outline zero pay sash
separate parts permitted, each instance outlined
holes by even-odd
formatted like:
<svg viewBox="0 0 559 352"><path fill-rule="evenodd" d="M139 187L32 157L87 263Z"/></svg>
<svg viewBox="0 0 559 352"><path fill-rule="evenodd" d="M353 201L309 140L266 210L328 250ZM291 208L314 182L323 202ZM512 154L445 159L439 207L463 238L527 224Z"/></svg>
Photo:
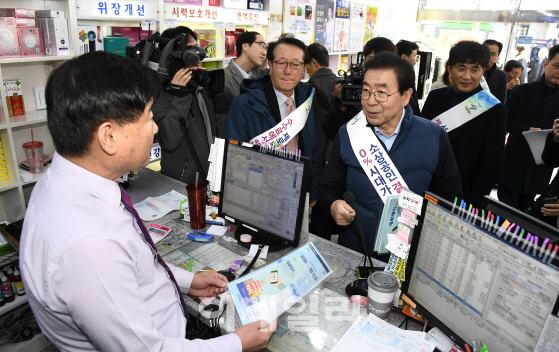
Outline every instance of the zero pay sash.
<svg viewBox="0 0 559 352"><path fill-rule="evenodd" d="M367 119L362 111L347 123L347 130L352 148L364 171L367 175L371 183L384 203L388 196L399 194L407 185L394 164L382 146L377 137L371 128L367 127Z"/></svg>
<svg viewBox="0 0 559 352"><path fill-rule="evenodd" d="M261 145L271 145L275 144L280 145L285 145L304 128L311 108L314 95L315 88L312 88L312 92L306 101L274 127L262 133L250 140L250 144Z"/></svg>
<svg viewBox="0 0 559 352"><path fill-rule="evenodd" d="M442 127L447 133L457 128L466 123L500 103L501 102L487 90L485 89L481 91L438 116L433 121Z"/></svg>

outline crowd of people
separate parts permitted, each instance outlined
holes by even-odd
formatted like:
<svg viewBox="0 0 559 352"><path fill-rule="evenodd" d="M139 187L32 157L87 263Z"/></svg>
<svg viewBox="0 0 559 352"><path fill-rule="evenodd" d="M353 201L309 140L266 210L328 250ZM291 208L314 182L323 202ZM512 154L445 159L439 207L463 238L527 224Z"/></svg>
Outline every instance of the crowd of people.
<svg viewBox="0 0 559 352"><path fill-rule="evenodd" d="M209 150L216 136L250 143L266 132L291 120L288 116L315 94L306 120L282 135L283 147L299 151L312 161L307 187L312 209L311 232L326 238L340 233L340 245L365 253L354 216L356 208L366 231L368 248L374 248L377 224L386 195L397 194L405 187L418 194L429 191L454 202L457 197L479 209L483 198L498 185L498 199L522 211L528 211L557 226L559 177L549 184L553 167L558 166L559 134L559 45L540 51L530 62L522 58L524 47L517 47L518 56L501 70L496 63L504 46L493 39L484 42L460 41L451 47L439 89L432 89L421 109L417 94L414 70L419 50L418 44L403 40L396 44L380 36L367 42L363 50L365 60L358 80L360 103L352 105L342 100L343 83L334 83L337 76L329 67L328 50L318 43L308 45L287 34L269 44L259 33L246 31L236 41L237 57L224 69L225 85L223 91L209 92L191 82L200 64L187 66L163 83L147 66L104 52L92 52L67 61L50 76L46 90L48 124L56 149L51 168L36 185L29 204L21 244L22 271L31 306L40 325L50 339L63 350L124 350L145 351L182 349L234 351L263 349L275 326L262 322L245 325L232 334L205 341L184 339L185 328L192 323L180 292L197 296L220 295L228 280L218 273L189 273L164 263L150 242L148 233L132 207L127 193L114 182L120 175L148 164L149 152L155 134L162 148L161 173L186 183L195 182L196 174L207 175ZM546 165L536 165L522 132L552 128L542 157ZM197 34L185 26L166 30L161 36L171 39L182 33L189 45L197 45ZM343 200L346 190L355 194L355 209ZM373 164L363 167L361 151L369 154ZM76 295L74 287L87 287ZM309 82L302 82L307 71Z"/></svg>

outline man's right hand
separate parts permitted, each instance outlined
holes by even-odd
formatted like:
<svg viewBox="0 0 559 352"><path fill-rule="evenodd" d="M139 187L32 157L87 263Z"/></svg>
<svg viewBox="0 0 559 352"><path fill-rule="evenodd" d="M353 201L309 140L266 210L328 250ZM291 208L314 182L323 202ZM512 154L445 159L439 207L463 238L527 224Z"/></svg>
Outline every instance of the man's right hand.
<svg viewBox="0 0 559 352"><path fill-rule="evenodd" d="M335 86L335 88L334 93L333 93L335 97L341 100L341 90L343 85L340 83ZM347 107L346 105L340 104L340 108L342 111L346 111Z"/></svg>
<svg viewBox="0 0 559 352"><path fill-rule="evenodd" d="M554 136L553 134L553 139L555 142L559 142L559 119L555 119L553 125L553 130Z"/></svg>
<svg viewBox="0 0 559 352"><path fill-rule="evenodd" d="M268 342L272 335L275 331L277 327L278 320L276 318L272 323L268 325L266 321L262 320L247 324L241 327L234 332L237 334L241 340L243 352L260 351L267 347Z"/></svg>
<svg viewBox="0 0 559 352"><path fill-rule="evenodd" d="M331 213L334 219L338 225L343 226L349 225L353 220L355 216L355 211L343 200L338 200L331 204Z"/></svg>
<svg viewBox="0 0 559 352"><path fill-rule="evenodd" d="M174 76L171 82L171 84L182 86L186 86L192 77L192 72L189 68L185 68L177 71L177 72Z"/></svg>
<svg viewBox="0 0 559 352"><path fill-rule="evenodd" d="M507 88L508 90L512 89L515 86L519 84L520 84L520 83L519 79L512 79L509 83L508 81Z"/></svg>

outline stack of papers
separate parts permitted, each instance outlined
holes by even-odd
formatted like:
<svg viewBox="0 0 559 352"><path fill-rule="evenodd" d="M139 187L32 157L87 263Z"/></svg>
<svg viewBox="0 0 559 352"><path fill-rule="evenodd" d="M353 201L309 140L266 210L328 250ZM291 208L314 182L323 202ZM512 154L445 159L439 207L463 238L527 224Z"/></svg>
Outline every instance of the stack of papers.
<svg viewBox="0 0 559 352"><path fill-rule="evenodd" d="M180 202L187 198L186 196L173 190L159 197L149 197L140 203L134 204L134 207L142 220L146 221L158 219L172 211L180 209Z"/></svg>
<svg viewBox="0 0 559 352"><path fill-rule="evenodd" d="M225 140L220 138L215 138L214 144L212 144L210 151L208 160L210 164L208 172L207 179L209 182L211 191L216 192L221 192L221 184L223 165L224 152L225 144Z"/></svg>
<svg viewBox="0 0 559 352"><path fill-rule="evenodd" d="M425 333L415 331L403 330L386 322L371 314L366 318L359 316L353 324L334 347L330 352L340 352L344 351L353 352L358 351L362 352L369 351L396 352L433 352L436 346L434 343L425 340Z"/></svg>

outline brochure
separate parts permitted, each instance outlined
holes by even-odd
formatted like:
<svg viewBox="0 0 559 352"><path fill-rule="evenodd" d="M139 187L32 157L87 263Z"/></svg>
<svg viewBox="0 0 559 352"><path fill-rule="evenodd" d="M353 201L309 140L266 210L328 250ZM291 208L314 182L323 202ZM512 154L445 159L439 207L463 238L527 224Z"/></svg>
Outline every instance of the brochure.
<svg viewBox="0 0 559 352"><path fill-rule="evenodd" d="M386 202L383 209L381 218L379 222L378 230L376 238L375 248L374 251L380 254L386 254L390 252L384 247L388 244L388 234L394 234L398 226L398 217L400 216L401 210L398 206L398 195L387 196Z"/></svg>
<svg viewBox="0 0 559 352"><path fill-rule="evenodd" d="M269 322L281 315L311 292L333 272L313 243L309 243L304 246L272 263L246 276L231 282L228 285L238 313L243 325L263 319Z"/></svg>

